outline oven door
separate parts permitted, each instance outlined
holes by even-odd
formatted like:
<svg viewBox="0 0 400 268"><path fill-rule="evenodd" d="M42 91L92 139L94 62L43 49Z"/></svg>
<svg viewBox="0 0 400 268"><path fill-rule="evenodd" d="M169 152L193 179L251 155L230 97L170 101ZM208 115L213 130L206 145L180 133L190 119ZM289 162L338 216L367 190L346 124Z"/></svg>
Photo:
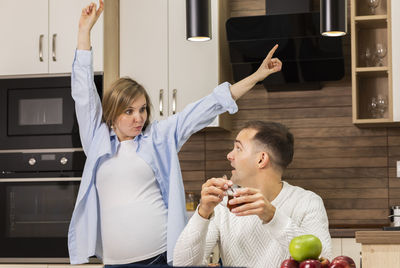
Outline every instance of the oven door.
<svg viewBox="0 0 400 268"><path fill-rule="evenodd" d="M69 225L78 192L80 177L69 177L67 178L18 178L0 179L0 211L1 215L0 228L0 259L35 258L63 258L67 260L68 256L67 239Z"/></svg>

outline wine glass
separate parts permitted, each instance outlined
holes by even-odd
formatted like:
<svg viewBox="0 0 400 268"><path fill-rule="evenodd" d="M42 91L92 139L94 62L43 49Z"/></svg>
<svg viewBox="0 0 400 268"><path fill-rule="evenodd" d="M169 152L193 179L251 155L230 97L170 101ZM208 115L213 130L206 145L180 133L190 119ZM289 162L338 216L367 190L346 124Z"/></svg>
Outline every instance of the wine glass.
<svg viewBox="0 0 400 268"><path fill-rule="evenodd" d="M370 13L374 15L375 14L375 10L378 6L380 2L380 0L366 0L370 10Z"/></svg>
<svg viewBox="0 0 400 268"><path fill-rule="evenodd" d="M379 94L377 97L376 102L376 106L378 113L379 117L382 118L383 118L388 105L387 102L387 96Z"/></svg>
<svg viewBox="0 0 400 268"><path fill-rule="evenodd" d="M366 50L361 54L361 58L364 62L365 66L367 67L371 66L372 61L373 63L373 58L374 56L370 48L368 47L364 49Z"/></svg>
<svg viewBox="0 0 400 268"><path fill-rule="evenodd" d="M377 106L378 106L377 99L376 97L371 97L370 102L368 104L368 110L370 113L372 118L378 118L379 114Z"/></svg>
<svg viewBox="0 0 400 268"><path fill-rule="evenodd" d="M381 43L377 43L376 45L376 49L375 54L378 59L378 64L379 66L383 66L383 59L386 55L387 51L385 44Z"/></svg>

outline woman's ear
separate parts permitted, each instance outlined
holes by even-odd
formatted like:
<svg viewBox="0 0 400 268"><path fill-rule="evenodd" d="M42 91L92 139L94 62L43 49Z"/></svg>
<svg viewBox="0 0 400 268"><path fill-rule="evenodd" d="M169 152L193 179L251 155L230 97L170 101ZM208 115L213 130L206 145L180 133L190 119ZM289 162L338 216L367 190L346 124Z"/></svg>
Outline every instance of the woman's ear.
<svg viewBox="0 0 400 268"><path fill-rule="evenodd" d="M265 152L260 152L258 162L258 167L261 168L265 168L268 164L270 162L270 158L268 154Z"/></svg>

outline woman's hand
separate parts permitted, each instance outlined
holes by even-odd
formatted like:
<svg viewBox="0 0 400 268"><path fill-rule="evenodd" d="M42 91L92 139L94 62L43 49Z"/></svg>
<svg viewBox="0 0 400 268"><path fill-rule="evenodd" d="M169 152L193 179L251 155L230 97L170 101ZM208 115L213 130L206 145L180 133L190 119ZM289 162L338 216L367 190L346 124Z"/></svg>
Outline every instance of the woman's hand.
<svg viewBox="0 0 400 268"><path fill-rule="evenodd" d="M82 9L82 10L79 22L79 31L90 32L90 31L97 20L101 14L104 8L104 4L103 0L99 0L100 5L98 9L97 8L96 4L93 2L89 5Z"/></svg>
<svg viewBox="0 0 400 268"><path fill-rule="evenodd" d="M271 74L280 71L282 67L282 62L277 58L272 58L274 53L278 47L276 44L269 52L256 72L234 84L230 88L231 93L232 97L235 101L237 100L252 88L253 88L256 83L262 81Z"/></svg>
<svg viewBox="0 0 400 268"><path fill-rule="evenodd" d="M269 52L268 54L258 69L254 74L257 80L258 81L262 81L271 74L280 71L282 67L282 62L277 58L272 58L275 52L279 45L275 45Z"/></svg>
<svg viewBox="0 0 400 268"><path fill-rule="evenodd" d="M104 3L103 0L99 0L100 4L98 10L96 4L92 2L91 4L82 9L82 10L79 22L78 46L78 49L89 50L90 50L91 46L90 37L90 32L93 26L96 22L103 11L104 7Z"/></svg>

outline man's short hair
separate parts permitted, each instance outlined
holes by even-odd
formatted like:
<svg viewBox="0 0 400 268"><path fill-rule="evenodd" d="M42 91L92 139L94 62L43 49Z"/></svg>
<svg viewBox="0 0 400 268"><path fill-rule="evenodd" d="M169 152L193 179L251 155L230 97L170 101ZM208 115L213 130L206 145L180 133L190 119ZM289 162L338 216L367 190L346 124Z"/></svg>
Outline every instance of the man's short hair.
<svg viewBox="0 0 400 268"><path fill-rule="evenodd" d="M261 146L265 146L273 163L279 167L283 171L292 162L294 151L294 140L293 136L290 132L287 127L279 123L275 122L254 121L250 121L245 124L244 129L255 129L257 132L253 139L258 142Z"/></svg>

